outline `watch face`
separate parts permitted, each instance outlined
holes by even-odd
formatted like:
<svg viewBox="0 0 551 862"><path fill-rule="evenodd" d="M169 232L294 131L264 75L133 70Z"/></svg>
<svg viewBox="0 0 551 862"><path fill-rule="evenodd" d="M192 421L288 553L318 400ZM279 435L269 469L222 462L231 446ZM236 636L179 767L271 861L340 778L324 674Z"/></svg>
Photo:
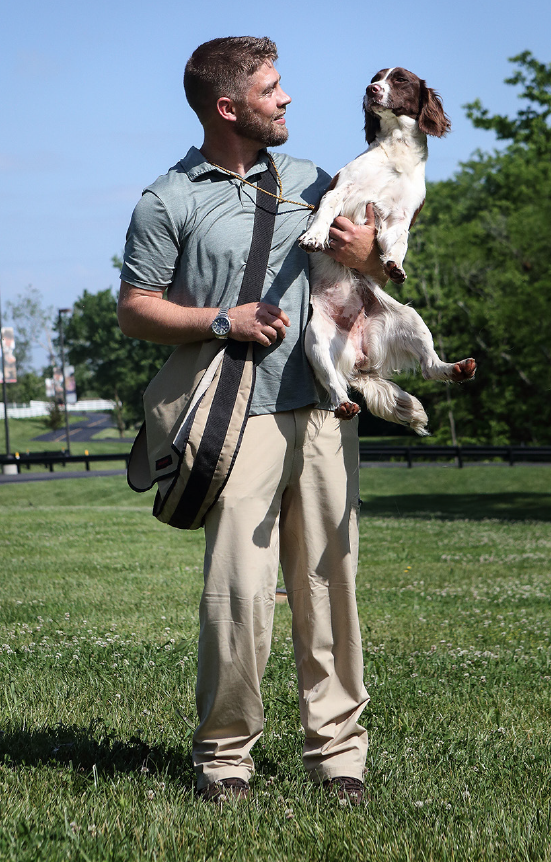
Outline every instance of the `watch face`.
<svg viewBox="0 0 551 862"><path fill-rule="evenodd" d="M230 319L226 316L219 316L214 319L212 326L212 330L215 335L219 337L227 336L230 331L231 327L231 323Z"/></svg>

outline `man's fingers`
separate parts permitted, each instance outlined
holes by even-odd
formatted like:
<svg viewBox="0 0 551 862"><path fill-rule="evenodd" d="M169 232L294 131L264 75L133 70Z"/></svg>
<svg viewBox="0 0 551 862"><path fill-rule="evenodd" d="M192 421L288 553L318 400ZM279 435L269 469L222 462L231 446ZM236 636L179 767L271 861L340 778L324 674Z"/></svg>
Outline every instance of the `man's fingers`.
<svg viewBox="0 0 551 862"><path fill-rule="evenodd" d="M279 338L284 339L286 334L286 327L291 323L286 313L276 306L268 304L259 304L257 311L257 317L260 323L263 324L262 334L267 337L271 344Z"/></svg>
<svg viewBox="0 0 551 862"><path fill-rule="evenodd" d="M284 326L290 326L290 321L288 315L284 311L278 307L270 304L260 304L258 309L266 310L271 318L277 320L281 321Z"/></svg>
<svg viewBox="0 0 551 862"><path fill-rule="evenodd" d="M286 328L282 321L278 319L273 319L262 327L262 334L266 336L269 339L270 343L274 343L279 338L284 339L286 335Z"/></svg>
<svg viewBox="0 0 551 862"><path fill-rule="evenodd" d="M329 230L329 237L337 241L349 239L356 231L357 225L346 217L342 216L338 216L334 220Z"/></svg>
<svg viewBox="0 0 551 862"><path fill-rule="evenodd" d="M338 249L347 238L348 234L346 230L336 227L334 222L329 231L329 250L325 251L334 251Z"/></svg>
<svg viewBox="0 0 551 862"><path fill-rule="evenodd" d="M286 328L291 323L286 313L276 306L268 303L257 302L234 307L228 312L232 323L232 337L240 341L255 341L265 346L269 346L279 339L285 338Z"/></svg>

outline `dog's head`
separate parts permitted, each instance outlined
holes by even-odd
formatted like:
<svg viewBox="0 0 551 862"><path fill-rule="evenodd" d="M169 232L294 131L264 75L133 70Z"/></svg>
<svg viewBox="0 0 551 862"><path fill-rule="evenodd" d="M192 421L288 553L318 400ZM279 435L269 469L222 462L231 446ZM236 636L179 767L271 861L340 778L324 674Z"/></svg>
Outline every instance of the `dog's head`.
<svg viewBox="0 0 551 862"><path fill-rule="evenodd" d="M425 134L440 137L446 134L451 129L451 123L444 111L440 97L435 90L427 87L425 81L401 66L378 71L367 88L363 103L365 115L365 130L367 143L371 143L375 138L380 128L380 116L385 111L390 111L397 116L406 116L416 120L420 131Z"/></svg>

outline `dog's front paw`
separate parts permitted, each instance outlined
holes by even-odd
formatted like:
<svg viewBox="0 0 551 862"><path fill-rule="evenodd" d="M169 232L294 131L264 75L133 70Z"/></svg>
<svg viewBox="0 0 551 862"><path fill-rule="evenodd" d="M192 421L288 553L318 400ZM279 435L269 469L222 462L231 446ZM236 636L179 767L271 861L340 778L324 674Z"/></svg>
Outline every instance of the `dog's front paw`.
<svg viewBox="0 0 551 862"><path fill-rule="evenodd" d="M390 280L397 284L402 284L406 280L407 276L404 270L395 263L393 260L383 262L384 269L386 273Z"/></svg>
<svg viewBox="0 0 551 862"><path fill-rule="evenodd" d="M304 250L309 253L317 251L321 251L328 246L325 238L309 231L307 231L300 236L298 242L300 247Z"/></svg>
<svg viewBox="0 0 551 862"><path fill-rule="evenodd" d="M360 408L359 405L353 402L346 401L341 403L334 411L335 417L342 420L350 420L360 412Z"/></svg>

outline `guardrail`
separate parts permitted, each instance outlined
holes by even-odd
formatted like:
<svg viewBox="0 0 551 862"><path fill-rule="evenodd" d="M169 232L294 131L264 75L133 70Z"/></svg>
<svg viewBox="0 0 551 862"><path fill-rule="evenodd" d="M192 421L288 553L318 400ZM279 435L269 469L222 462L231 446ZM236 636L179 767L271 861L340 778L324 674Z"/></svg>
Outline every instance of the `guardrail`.
<svg viewBox="0 0 551 862"><path fill-rule="evenodd" d="M460 446L420 445L390 446L372 445L360 442L360 461L367 462L388 461L392 459L406 460L408 467L413 467L413 461L420 461L427 460L431 461L443 459L450 461L454 461L459 468L463 467L465 461L476 461L492 459L500 459L508 462L511 467L518 463L542 463L551 462L551 446L538 447L518 446L489 446L482 445Z"/></svg>
<svg viewBox="0 0 551 862"><path fill-rule="evenodd" d="M551 463L551 446L543 447L511 446L467 446L411 445L397 446L371 445L361 441L359 449L361 462L387 462L392 459L406 461L408 467L412 467L414 461L430 461L441 460L454 461L457 466L462 468L465 462L500 459L508 462L510 466L520 463ZM18 474L24 466L28 469L33 465L41 465L53 472L56 464L64 467L70 464L84 463L88 472L92 463L116 461L123 462L127 468L131 452L118 453L69 455L62 451L50 452L24 453L16 455L0 455L0 465L16 465Z"/></svg>
<svg viewBox="0 0 551 862"><path fill-rule="evenodd" d="M127 466L130 456L130 452L122 453L88 454L78 455L70 455L62 451L54 452L20 453L16 455L0 455L0 465L16 465L17 473L21 473L22 466L28 469L33 465L41 465L48 468L50 472L54 472L54 465L60 465L64 467L70 464L84 463L86 471L90 471L90 463L117 461L122 462Z"/></svg>

